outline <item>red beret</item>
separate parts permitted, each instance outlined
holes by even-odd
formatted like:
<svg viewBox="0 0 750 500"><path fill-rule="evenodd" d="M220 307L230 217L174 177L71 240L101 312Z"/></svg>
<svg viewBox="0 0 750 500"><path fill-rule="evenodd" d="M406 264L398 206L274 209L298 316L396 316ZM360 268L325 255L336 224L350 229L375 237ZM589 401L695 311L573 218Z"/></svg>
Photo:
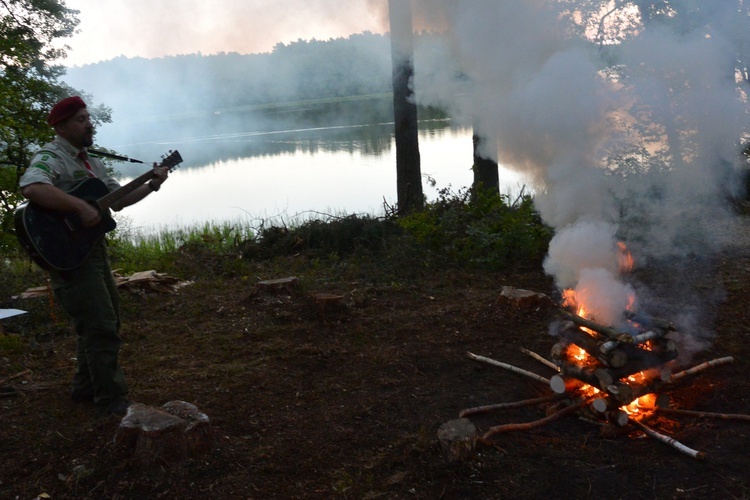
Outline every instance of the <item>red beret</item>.
<svg viewBox="0 0 750 500"><path fill-rule="evenodd" d="M79 96L72 96L74 97L69 97L60 101L54 105L47 118L48 125L53 126L71 117L81 109L86 107L85 103Z"/></svg>

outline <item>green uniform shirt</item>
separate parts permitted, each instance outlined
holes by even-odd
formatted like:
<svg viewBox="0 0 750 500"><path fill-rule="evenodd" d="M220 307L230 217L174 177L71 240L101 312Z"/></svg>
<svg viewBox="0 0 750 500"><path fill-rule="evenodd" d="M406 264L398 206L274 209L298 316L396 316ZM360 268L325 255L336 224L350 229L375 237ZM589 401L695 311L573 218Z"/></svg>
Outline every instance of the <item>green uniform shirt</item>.
<svg viewBox="0 0 750 500"><path fill-rule="evenodd" d="M56 135L53 141L44 145L42 149L37 152L31 160L30 165L20 178L20 188L31 184L38 183L50 184L66 192L70 191L83 181L91 177L83 160L78 156L80 152L84 151L74 147L65 139ZM106 184L110 192L120 187L119 183L109 175L104 165L98 158L90 156L88 160L94 175Z"/></svg>

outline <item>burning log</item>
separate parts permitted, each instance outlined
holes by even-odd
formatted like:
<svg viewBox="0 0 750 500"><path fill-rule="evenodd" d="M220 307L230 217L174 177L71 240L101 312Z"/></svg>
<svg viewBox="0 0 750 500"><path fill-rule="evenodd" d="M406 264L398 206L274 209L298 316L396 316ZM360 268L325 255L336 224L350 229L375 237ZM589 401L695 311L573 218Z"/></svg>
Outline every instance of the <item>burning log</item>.
<svg viewBox="0 0 750 500"><path fill-rule="evenodd" d="M627 412L617 409L619 410L607 411L602 414L606 420L606 421L617 427L625 427L628 423L630 418Z"/></svg>
<svg viewBox="0 0 750 500"><path fill-rule="evenodd" d="M605 414L606 412L613 411L617 410L621 406L617 401L612 398L604 396L606 397L602 397L594 399L591 404L591 409L598 414Z"/></svg>
<svg viewBox="0 0 750 500"><path fill-rule="evenodd" d="M648 316L643 314L630 311L625 311L625 317L631 321L637 323L645 328L651 327L667 331L676 331L675 325L670 321L661 318Z"/></svg>
<svg viewBox="0 0 750 500"><path fill-rule="evenodd" d="M560 313L562 317L578 325L594 331L606 337L611 340L617 340L624 343L632 342L632 336L626 333L620 332L614 328L605 326L591 320L582 317L565 310L561 310Z"/></svg>
<svg viewBox="0 0 750 500"><path fill-rule="evenodd" d="M558 336L576 345L607 366L620 367L624 366L629 359L622 349L612 349L605 353L601 352L600 348L602 341L591 335L581 330L572 323L569 323L558 331Z"/></svg>
<svg viewBox="0 0 750 500"><path fill-rule="evenodd" d="M595 370L597 377L603 380L608 377L612 380L622 379L641 372L648 375L644 377L648 379L654 378L658 378L665 382L671 381L672 373L671 369L663 364L675 358L676 354L663 358L651 351L641 351L637 351L638 357L631 357L630 361L626 366L619 368L606 367Z"/></svg>
<svg viewBox="0 0 750 500"><path fill-rule="evenodd" d="M666 335L666 331L656 330L651 330L646 332L632 336L632 339L630 343L637 344L642 344L650 340L659 339ZM599 345L600 353L605 354L611 350L620 346L623 342L616 340L611 340Z"/></svg>
<svg viewBox="0 0 750 500"><path fill-rule="evenodd" d="M600 389L604 389L609 385L613 384L615 380L608 376L606 371L592 369L569 363L565 363L560 366L562 374L553 376L550 380L550 386L556 393L560 393L555 389L560 387L560 380L564 380L571 377L591 386ZM571 386L567 381L562 383L566 387Z"/></svg>
<svg viewBox="0 0 750 500"><path fill-rule="evenodd" d="M585 383L575 378L571 378L560 375L556 375L550 378L550 387L554 393L560 395L571 394L579 390Z"/></svg>
<svg viewBox="0 0 750 500"><path fill-rule="evenodd" d="M628 381L622 382L618 382L607 387L606 391L608 395L607 402L607 409L612 409L630 404L637 399L645 395L655 393L663 386L664 382L660 379L655 379L640 383Z"/></svg>
<svg viewBox="0 0 750 500"><path fill-rule="evenodd" d="M534 373L503 362L498 361L482 356L476 355L468 351L467 354L471 359L493 365L533 379L546 384L549 384L550 380L546 378Z"/></svg>
<svg viewBox="0 0 750 500"><path fill-rule="evenodd" d="M705 453L690 448L642 423L629 415L630 408L639 413L655 411L687 415L700 418L717 418L750 421L750 415L698 412L671 409L659 406L654 411L653 398L662 406L669 396L657 393L663 386L712 367L732 362L732 357L714 359L674 374L668 364L677 357L676 342L666 336L676 328L670 321L631 313L625 314L640 330L627 333L560 309L560 315L566 320L557 324L558 341L551 347L550 361L527 349L520 350L556 372L550 379L520 368L467 352L470 359L494 365L547 384L555 395L509 403L479 406L463 410L458 414L461 418L490 411L553 402L545 406L546 417L530 422L502 424L492 427L476 440L489 445L491 436L504 432L530 430L572 413L604 427L612 436L622 434L630 422L649 436L661 441L696 459L705 459ZM506 300L513 295L508 290Z"/></svg>
<svg viewBox="0 0 750 500"><path fill-rule="evenodd" d="M693 449L686 446L673 438L660 433L635 419L630 419L631 422L649 436L671 446L677 450L694 458L701 460L705 459L705 453Z"/></svg>

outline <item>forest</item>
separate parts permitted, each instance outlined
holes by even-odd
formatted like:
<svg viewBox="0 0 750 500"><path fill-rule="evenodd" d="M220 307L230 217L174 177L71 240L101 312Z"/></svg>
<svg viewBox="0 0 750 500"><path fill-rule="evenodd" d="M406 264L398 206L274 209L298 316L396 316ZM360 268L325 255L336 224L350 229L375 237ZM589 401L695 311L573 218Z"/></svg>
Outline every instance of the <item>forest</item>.
<svg viewBox="0 0 750 500"><path fill-rule="evenodd" d="M392 92L390 41L389 36L365 32L344 38L325 40L301 40L286 45L279 42L270 53L252 54L222 53L210 55L192 54L150 59L119 57L99 63L68 68L64 80L73 87L86 89L96 101L104 103L113 110L149 116L160 115L180 115L189 116L193 113L212 113L241 112L271 106L284 108L284 104L350 98L354 96L381 95ZM415 36L415 60L424 51L445 50L437 34L422 33Z"/></svg>

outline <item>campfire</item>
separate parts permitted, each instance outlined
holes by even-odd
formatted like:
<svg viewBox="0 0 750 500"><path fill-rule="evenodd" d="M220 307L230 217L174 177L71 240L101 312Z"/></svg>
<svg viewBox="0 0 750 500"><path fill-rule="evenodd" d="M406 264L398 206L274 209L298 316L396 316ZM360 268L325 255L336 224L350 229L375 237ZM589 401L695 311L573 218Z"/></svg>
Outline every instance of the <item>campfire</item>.
<svg viewBox="0 0 750 500"><path fill-rule="evenodd" d="M686 378L709 368L733 362L731 357L716 358L676 372L678 354L675 340L669 336L677 330L669 320L650 317L630 311L625 311L626 325L618 328L603 324L589 317L585 306L574 291L566 290L561 304L543 294L505 286L498 300L518 310L555 307L559 318L551 327L554 340L549 358L525 349L521 350L556 373L549 378L515 366L472 353L467 354L473 360L499 367L536 380L549 388L550 395L521 401L481 406L461 410L458 420L445 423L437 434L450 460L456 460L473 452L476 440L489 445L493 436L503 432L531 429L572 414L618 434L630 431L640 431L696 459L705 459L706 453L693 449L648 425L656 413L689 415L693 417L750 420L750 415L700 412L670 408L670 401L664 391ZM496 410L516 408L534 405L547 405L546 417L532 422L503 424L492 427L480 436L466 417Z"/></svg>

